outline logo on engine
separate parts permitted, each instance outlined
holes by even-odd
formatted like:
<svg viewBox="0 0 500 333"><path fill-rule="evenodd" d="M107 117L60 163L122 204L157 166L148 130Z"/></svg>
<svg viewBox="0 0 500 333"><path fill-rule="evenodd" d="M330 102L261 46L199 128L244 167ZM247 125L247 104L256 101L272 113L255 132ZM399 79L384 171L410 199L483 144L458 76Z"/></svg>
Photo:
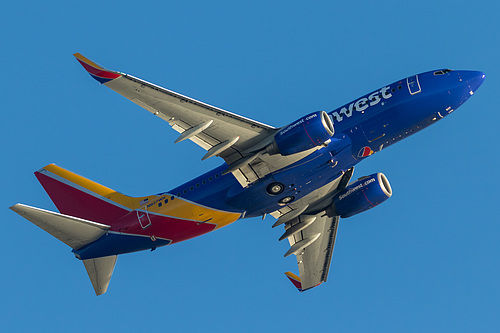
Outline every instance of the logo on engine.
<svg viewBox="0 0 500 333"><path fill-rule="evenodd" d="M339 200L342 200L353 193L365 187L374 182L375 182L375 178L371 178L362 183L361 183L354 187L349 189L348 191L343 194L339 196Z"/></svg>
<svg viewBox="0 0 500 333"><path fill-rule="evenodd" d="M283 135L292 129L299 125L316 117L317 117L317 114L313 114L301 119L295 123L290 125L286 128L279 132L280 137L282 135Z"/></svg>

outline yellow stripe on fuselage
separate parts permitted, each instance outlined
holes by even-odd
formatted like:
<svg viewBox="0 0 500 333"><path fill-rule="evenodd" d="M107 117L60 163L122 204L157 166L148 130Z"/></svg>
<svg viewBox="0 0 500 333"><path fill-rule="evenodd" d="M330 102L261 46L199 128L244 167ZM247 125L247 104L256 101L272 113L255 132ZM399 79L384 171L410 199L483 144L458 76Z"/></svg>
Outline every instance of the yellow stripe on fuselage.
<svg viewBox="0 0 500 333"><path fill-rule="evenodd" d="M192 202L187 201L181 198L169 195L161 195L155 199L149 200L149 204L146 204L144 208L149 212L184 219L192 220L207 223L215 224L217 229L234 222L240 218L241 214L239 213L226 212L202 206Z"/></svg>
<svg viewBox="0 0 500 333"><path fill-rule="evenodd" d="M58 166L54 164L50 164L43 168L54 174L88 190L89 191L115 202L132 210L139 209L147 210L148 212L155 213L176 218L197 221L214 224L220 228L238 220L241 214L239 213L226 212L202 206L192 202L187 201L181 198L168 195L153 195L141 197L133 197L125 195ZM143 202L147 199L146 203Z"/></svg>

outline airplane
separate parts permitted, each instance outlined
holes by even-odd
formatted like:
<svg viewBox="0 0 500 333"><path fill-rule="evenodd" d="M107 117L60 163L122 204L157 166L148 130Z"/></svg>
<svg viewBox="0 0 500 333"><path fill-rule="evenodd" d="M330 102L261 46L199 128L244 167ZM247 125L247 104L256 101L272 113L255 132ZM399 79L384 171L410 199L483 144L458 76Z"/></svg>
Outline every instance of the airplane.
<svg viewBox="0 0 500 333"><path fill-rule="evenodd" d="M446 117L470 98L483 82L486 75L479 71L440 69L413 75L384 86L330 112L320 111L312 112L282 127L273 127L204 103L121 72L108 70L76 52L75 58L93 78L166 122L180 134L175 143L190 140L207 151L202 160L217 156L225 160L222 165L167 192L140 197L127 196L53 164L36 171L35 175L58 209L59 213L20 204L9 208L72 248L72 253L84 264L96 294L102 296L107 290L118 255L170 245L219 229L241 219L270 215L277 219L272 228L282 226L285 230L279 241L287 239L291 247L283 256L296 255L299 274L284 273L299 291L309 290L327 280L340 218L348 218L377 206L392 196L391 184L383 173L374 173L351 182L355 165L370 156Z"/></svg>

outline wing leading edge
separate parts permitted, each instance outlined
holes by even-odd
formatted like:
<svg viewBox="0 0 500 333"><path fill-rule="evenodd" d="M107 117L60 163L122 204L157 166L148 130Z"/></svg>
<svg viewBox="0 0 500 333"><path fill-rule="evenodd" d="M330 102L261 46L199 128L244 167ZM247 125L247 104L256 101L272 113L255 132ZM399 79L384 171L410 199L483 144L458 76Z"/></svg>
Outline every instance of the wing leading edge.
<svg viewBox="0 0 500 333"><path fill-rule="evenodd" d="M175 141L178 142L189 139L208 151L204 158L215 156L221 156L229 165L247 155L247 151L258 143L271 136L276 132L276 128L241 116L193 99L127 74L108 70L78 53L74 53L76 58L92 77L101 83L157 116L168 122L181 136Z"/></svg>
<svg viewBox="0 0 500 333"><path fill-rule="evenodd" d="M279 154L271 155L265 150L273 141L275 135L280 129L247 118L196 100L127 74L115 71L108 70L78 53L73 55L94 79L169 123L173 129L180 133L176 143L189 139L207 151L202 160L215 156L222 157L228 165L226 173L231 172L238 181L242 187L246 187L270 173L280 169L299 160L315 151L318 147L288 156L283 156Z"/></svg>

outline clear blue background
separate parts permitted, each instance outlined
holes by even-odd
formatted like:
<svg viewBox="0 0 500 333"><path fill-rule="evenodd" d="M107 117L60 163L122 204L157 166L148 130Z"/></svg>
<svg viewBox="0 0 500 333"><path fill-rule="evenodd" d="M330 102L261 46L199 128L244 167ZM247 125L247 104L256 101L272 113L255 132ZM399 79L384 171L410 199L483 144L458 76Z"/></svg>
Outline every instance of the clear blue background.
<svg viewBox="0 0 500 333"><path fill-rule="evenodd" d="M2 226L0 327L4 332L61 331L189 331L444 332L499 332L500 320L498 188L499 138L499 6L497 1L365 1L85 1L29 1L4 3L0 16L1 38L2 90L0 213ZM202 162L203 150L190 142L172 144L177 135L167 124L93 80L71 55L77 51L106 67L131 74L186 95L274 126L282 126L314 110L331 110L381 86L419 72L440 68L483 70L487 80L474 96L450 117L365 161L357 167L355 177L384 171L393 186L394 196L376 209L341 222L328 283L300 295L282 273L288 270L297 271L295 258L282 258L289 245L277 240L283 231L272 228L273 218L244 220L211 234L156 251L120 256L107 295L96 297L82 264L72 256L68 247L6 208L18 202L52 210L56 209L32 173L51 162L122 192L137 196L166 191L221 163L217 158Z"/></svg>

